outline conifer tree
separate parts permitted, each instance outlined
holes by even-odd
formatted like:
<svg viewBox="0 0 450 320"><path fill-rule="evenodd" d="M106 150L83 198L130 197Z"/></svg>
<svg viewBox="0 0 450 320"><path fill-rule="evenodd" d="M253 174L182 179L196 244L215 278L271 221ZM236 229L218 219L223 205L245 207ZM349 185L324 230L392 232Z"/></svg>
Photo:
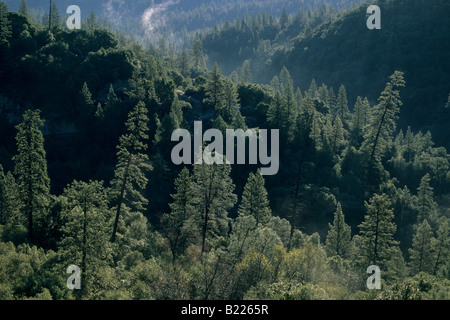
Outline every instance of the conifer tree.
<svg viewBox="0 0 450 320"><path fill-rule="evenodd" d="M233 119L231 123L231 127L236 130L239 129L243 129L241 130L247 131L248 127L246 123L245 117L242 114L238 109L237 111L234 115Z"/></svg>
<svg viewBox="0 0 450 320"><path fill-rule="evenodd" d="M437 205L434 199L434 194L433 189L430 185L430 181L431 179L428 173L422 177L420 184L417 190L417 195L418 215L417 217L418 221L422 221L426 219L434 222L435 218L435 210Z"/></svg>
<svg viewBox="0 0 450 320"><path fill-rule="evenodd" d="M111 258L111 248L108 242L109 238L108 229L110 220L108 207L107 194L102 182L92 181L87 183L83 182L75 181L64 190L63 196L67 200L66 209L67 221L63 228L63 236L59 245L62 250L62 254L65 260L70 264L74 264L79 266L81 271L82 283L81 290L75 294L78 299L85 298L89 298L88 294L93 291L93 286L99 276L98 272L102 267L107 265Z"/></svg>
<svg viewBox="0 0 450 320"><path fill-rule="evenodd" d="M246 83L251 82L252 80L252 75L250 63L250 60L245 60L242 67L240 71L240 81Z"/></svg>
<svg viewBox="0 0 450 320"><path fill-rule="evenodd" d="M1 164L0 165L0 225L13 224L17 225L23 222L21 218L20 211L20 201L19 197L17 184L14 177L11 172L5 173Z"/></svg>
<svg viewBox="0 0 450 320"><path fill-rule="evenodd" d="M195 200L195 208L200 215L201 225L201 229L202 247L201 251L202 255L206 251L207 239L208 233L214 236L223 235L227 232L229 223L228 210L234 207L237 201L237 197L234 193L235 186L230 176L231 166L228 164L219 165L215 163L211 165L204 163L194 165L193 178L194 180L193 193Z"/></svg>
<svg viewBox="0 0 450 320"><path fill-rule="evenodd" d="M193 54L193 66L195 71L200 72L204 72L206 68L205 58L204 57L202 41L198 38L193 42L192 50Z"/></svg>
<svg viewBox="0 0 450 320"><path fill-rule="evenodd" d="M338 153L345 142L345 130L342 122L340 116L337 116L335 119L331 129L331 147L333 155Z"/></svg>
<svg viewBox="0 0 450 320"><path fill-rule="evenodd" d="M149 201L143 197L141 193L145 188L148 181L146 173L152 169L148 156L145 152L148 147L148 119L146 106L140 101L133 110L129 114L128 119L125 125L127 132L121 136L117 154L118 160L112 183L112 194L116 212L111 241L115 242L121 214L124 206L127 205L133 209L142 212Z"/></svg>
<svg viewBox="0 0 450 320"><path fill-rule="evenodd" d="M332 256L336 255L340 256L344 258L347 256L350 246L351 240L351 227L345 223L345 217L343 213L342 208L340 203L338 203L336 211L334 214L333 224L329 224L329 230L326 239L325 248L328 253Z"/></svg>
<svg viewBox="0 0 450 320"><path fill-rule="evenodd" d="M50 190L50 180L48 176L47 169L46 153L44 149L44 138L42 133L39 128L45 123L40 117L40 110L27 110L23 117L23 122L17 126L18 132L16 137L18 150L17 155L13 157L15 164L15 169L14 173L16 177L22 202L22 207L23 214L28 218L28 229L30 241L34 242L36 238L35 230L36 220L43 218L49 200Z"/></svg>
<svg viewBox="0 0 450 320"><path fill-rule="evenodd" d="M0 46L6 46L12 34L11 23L7 16L9 11L8 7L4 2L0 2Z"/></svg>
<svg viewBox="0 0 450 320"><path fill-rule="evenodd" d="M164 214L162 218L162 223L170 244L173 262L175 262L176 258L186 249L195 230L193 221L194 211L193 184L189 169L183 168L175 181L175 194L171 195L173 201L170 205L170 213Z"/></svg>
<svg viewBox="0 0 450 320"><path fill-rule="evenodd" d="M219 104L219 110L217 110L219 115L221 115L226 122L230 124L234 117L234 116L239 110L240 105L239 104L239 98L236 86L229 78L224 78L222 85L223 87L222 100Z"/></svg>
<svg viewBox="0 0 450 320"><path fill-rule="evenodd" d="M256 174L251 171L244 188L242 199L238 211L239 215L243 216L250 215L254 217L257 224L265 225L270 219L271 215L271 211L267 194L264 177L261 174L259 168Z"/></svg>
<svg viewBox="0 0 450 320"><path fill-rule="evenodd" d="M281 70L279 79L280 81L281 89L279 89L283 91L289 84L292 88L293 85L293 81L291 76L286 66L283 66L282 70Z"/></svg>
<svg viewBox="0 0 450 320"><path fill-rule="evenodd" d="M311 98L312 97L314 100L317 96L318 86L316 80L313 78L311 81L310 85L307 91Z"/></svg>
<svg viewBox="0 0 450 320"><path fill-rule="evenodd" d="M416 274L420 272L424 272L431 273L433 268L433 260L432 256L433 242L433 233L429 224L425 218L422 223L418 225L415 234L413 238L412 246L409 250L410 256L410 266L412 274Z"/></svg>
<svg viewBox="0 0 450 320"><path fill-rule="evenodd" d="M280 17L280 21L279 19L280 25L280 26L283 30L284 29L287 27L289 20L286 10L286 9L287 8L283 7L282 15Z"/></svg>
<svg viewBox="0 0 450 320"><path fill-rule="evenodd" d="M352 121L351 136L353 145L358 148L359 148L365 134L367 125L368 125L370 118L370 106L369 102L367 98L362 99L359 95L355 103L353 116Z"/></svg>
<svg viewBox="0 0 450 320"><path fill-rule="evenodd" d="M361 240L360 248L361 252L361 259L364 265L377 265L381 267L385 266L394 247L398 244L394 239L394 234L396 230L396 226L393 221L394 215L390 200L386 194L375 194L369 201L365 203L367 214L366 214L363 222L359 225Z"/></svg>
<svg viewBox="0 0 450 320"><path fill-rule="evenodd" d="M86 82L85 81L79 93L78 100L78 107L80 115L80 118L83 122L85 124L89 123L92 118L97 110L91 93Z"/></svg>
<svg viewBox="0 0 450 320"><path fill-rule="evenodd" d="M339 89L339 90L336 102L335 111L335 117L339 116L344 123L346 122L349 114L349 111L348 102L346 89L344 85L341 85Z"/></svg>
<svg viewBox="0 0 450 320"><path fill-rule="evenodd" d="M53 27L57 27L61 26L62 22L60 12L58 7L55 1L54 0L50 0L49 8L49 12L46 18L47 18L45 22L47 23L48 27L50 31Z"/></svg>
<svg viewBox="0 0 450 320"><path fill-rule="evenodd" d="M270 127L276 129L280 129L283 123L282 104L282 97L280 92L276 91L275 95L270 104L267 113L267 121Z"/></svg>
<svg viewBox="0 0 450 320"><path fill-rule="evenodd" d="M362 147L368 158L368 168L371 169L375 161L379 161L384 153L392 142L392 135L396 128L396 122L402 103L400 99L400 94L398 88L406 86L403 77L403 72L397 71L391 75L385 89L384 90L379 98L379 103L373 108L373 116L370 122Z"/></svg>
<svg viewBox="0 0 450 320"><path fill-rule="evenodd" d="M287 141L292 141L294 138L294 128L297 120L298 114L298 107L296 99L293 91L293 87L289 81L284 88L283 93L283 102L282 106L283 120L283 124L280 129L280 133L285 135Z"/></svg>
<svg viewBox="0 0 450 320"><path fill-rule="evenodd" d="M221 72L219 67L217 63L215 63L208 77L206 85L206 96L203 102L211 106L214 110L220 114L220 109L223 97L224 91L223 82Z"/></svg>
<svg viewBox="0 0 450 320"><path fill-rule="evenodd" d="M437 233L436 240L434 243L434 248L433 271L432 269L433 275L436 275L441 265L445 265L449 260L450 248L450 226L447 218L440 223Z"/></svg>
<svg viewBox="0 0 450 320"><path fill-rule="evenodd" d="M178 61L178 68L183 76L183 77L187 77L190 75L191 67L191 63L189 59L189 57L185 49L178 55L177 59Z"/></svg>
<svg viewBox="0 0 450 320"><path fill-rule="evenodd" d="M89 16L86 20L86 28L88 32L93 33L98 27L97 19L95 13L93 9L92 8Z"/></svg>
<svg viewBox="0 0 450 320"><path fill-rule="evenodd" d="M30 15L27 5L26 0L21 0L21 2L19 6L18 13L19 13L29 18L30 16Z"/></svg>

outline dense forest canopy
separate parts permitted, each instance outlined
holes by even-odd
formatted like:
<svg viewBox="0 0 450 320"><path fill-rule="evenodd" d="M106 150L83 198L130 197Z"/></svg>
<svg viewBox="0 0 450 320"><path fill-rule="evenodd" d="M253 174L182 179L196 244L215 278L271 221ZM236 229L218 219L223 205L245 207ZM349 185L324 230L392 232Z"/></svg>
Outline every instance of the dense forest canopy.
<svg viewBox="0 0 450 320"><path fill-rule="evenodd" d="M222 22L213 18L216 26L197 25L182 47L168 41L140 42L92 14L84 17L81 30L66 30L62 11L36 11L33 3L24 1L8 8L9 1L0 2L0 299L272 299L276 300L357 299L449 299L450 269L450 156L447 151L450 115L449 58L445 30L449 30L445 1L378 1L383 13L382 29L367 33L365 5L343 12L339 10L351 7L351 1L333 1L334 6L322 7L323 1L252 1L257 11ZM258 165L203 164L175 165L172 160L172 133L179 128L193 133L195 121L201 121L204 129L279 129L279 172L272 176L262 176ZM381 290L367 289L367 268L373 264L381 269ZM82 276L81 289L67 289L68 266L78 266ZM245 1L214 2L216 13L231 13ZM206 1L194 7L191 1L179 1L194 15L211 9ZM166 17L179 17L180 24L190 20L184 14L172 10ZM139 11L143 2L135 1L129 9ZM91 1L91 7L100 9L105 2Z"/></svg>
<svg viewBox="0 0 450 320"><path fill-rule="evenodd" d="M76 4L83 8L82 13L83 18L87 18L93 11L100 20L107 26L115 30L120 30L128 34L132 34L140 40L147 39L156 42L162 38L175 40L181 46L191 32L211 27L215 25L224 23L246 15L256 15L263 12L269 12L276 17L281 16L284 8L291 15L299 10L308 11L324 6L338 10L347 9L361 2L362 0L254 0L165 0L136 0L132 1L112 0L79 0ZM45 18L49 1L45 0L34 0L27 3L29 9L32 13L32 19L39 21ZM73 1L65 0L57 0L57 6L61 15L65 15L64 9L71 5ZM20 5L20 0L7 0L5 2L11 10L16 11Z"/></svg>

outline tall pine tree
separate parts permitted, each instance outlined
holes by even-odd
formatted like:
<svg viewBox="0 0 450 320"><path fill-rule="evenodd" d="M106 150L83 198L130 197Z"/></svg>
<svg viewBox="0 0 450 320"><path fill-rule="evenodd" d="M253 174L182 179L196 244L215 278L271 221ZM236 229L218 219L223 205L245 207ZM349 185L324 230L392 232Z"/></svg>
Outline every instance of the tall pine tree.
<svg viewBox="0 0 450 320"><path fill-rule="evenodd" d="M418 217L417 215L418 222L422 221L426 219L431 222L435 222L437 205L434 199L434 194L433 189L430 185L431 178L429 174L425 174L422 178L419 186L417 190L417 201Z"/></svg>
<svg viewBox="0 0 450 320"><path fill-rule="evenodd" d="M379 103L373 108L373 116L369 124L369 127L366 133L364 141L361 147L368 158L368 169L371 170L375 162L380 160L385 152L392 142L392 135L396 128L396 123L402 102L400 99L400 94L398 88L405 86L405 82L403 77L403 73L399 71L395 71L395 73L391 75L387 84L379 99Z"/></svg>
<svg viewBox="0 0 450 320"><path fill-rule="evenodd" d="M195 198L195 207L200 216L201 232L202 243L201 246L201 255L207 250L207 239L208 235L217 236L224 235L228 230L229 221L228 214L228 210L234 207L237 201L237 197L234 193L235 186L230 176L231 168L230 164L219 165L215 163L211 165L204 163L194 165L194 169L193 173L194 181L193 194Z"/></svg>
<svg viewBox="0 0 450 320"><path fill-rule="evenodd" d="M326 239L325 248L329 255L332 256L337 255L345 258L349 252L351 240L351 230L350 226L345 223L345 217L343 213L342 208L339 202L334 216L333 224L329 224L329 230Z"/></svg>
<svg viewBox="0 0 450 320"><path fill-rule="evenodd" d="M270 219L271 213L267 192L265 186L265 181L259 169L256 174L251 172L249 176L243 192L242 199L238 211L239 215L244 216L249 215L254 217L257 224L265 225Z"/></svg>
<svg viewBox="0 0 450 320"><path fill-rule="evenodd" d="M433 266L433 251L432 253L433 245L433 234L430 226L426 219L422 223L417 226L416 232L413 238L412 248L409 249L410 257L410 264L411 272L413 275L420 272L424 272L431 273Z"/></svg>
<svg viewBox="0 0 450 320"><path fill-rule="evenodd" d="M112 195L116 213L112 232L111 241L114 242L116 238L120 217L125 205L129 206L132 209L142 212L149 201L143 197L141 193L145 188L148 181L146 173L152 169L148 156L145 152L148 147L148 119L146 106L140 101L133 110L129 114L126 124L126 133L120 137L120 142L118 146L118 162L115 172L115 176L112 182Z"/></svg>
<svg viewBox="0 0 450 320"><path fill-rule="evenodd" d="M100 269L108 264L111 260L111 250L109 242L109 235L108 228L111 220L109 216L110 212L108 208L107 194L102 182L90 181L89 183L74 181L64 191L63 196L66 200L67 221L63 228L63 236L59 246L63 257L68 264L74 264L80 267L82 279L82 286L80 291L76 291L76 297L79 299L83 298L90 299L88 295L94 291L95 282L99 277Z"/></svg>
<svg viewBox="0 0 450 320"><path fill-rule="evenodd" d="M175 181L175 194L171 195L173 201L170 205L170 213L164 214L161 220L167 237L169 241L172 254L173 263L175 262L178 256L182 254L189 244L191 239L194 235L195 229L193 221L194 211L193 184L189 169L185 168L184 167Z"/></svg>
<svg viewBox="0 0 450 320"><path fill-rule="evenodd" d="M394 234L396 230L396 224L392 221L394 217L393 210L391 206L391 202L386 194L379 195L375 194L365 205L367 213L363 221L359 226L360 230L361 242L360 250L361 256L361 260L365 267L372 265L377 265L381 267L386 267L390 255L397 243L394 239Z"/></svg>
<svg viewBox="0 0 450 320"><path fill-rule="evenodd" d="M15 163L15 169L14 173L16 177L22 201L22 207L23 214L28 218L28 229L30 241L33 242L37 239L35 233L36 220L42 220L49 202L50 188L50 180L48 176L47 169L46 153L44 149L44 138L42 133L39 128L45 123L40 117L40 110L27 110L23 117L23 122L17 126L18 132L16 137L18 150L18 154L13 159Z"/></svg>

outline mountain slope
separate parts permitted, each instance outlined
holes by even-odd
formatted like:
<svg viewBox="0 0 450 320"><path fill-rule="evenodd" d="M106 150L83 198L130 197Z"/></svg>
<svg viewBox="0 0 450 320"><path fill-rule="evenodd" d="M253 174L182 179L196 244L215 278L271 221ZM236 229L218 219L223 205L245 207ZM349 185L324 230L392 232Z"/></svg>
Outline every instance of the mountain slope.
<svg viewBox="0 0 450 320"><path fill-rule="evenodd" d="M214 26L218 23L222 23L228 20L234 20L237 16L242 17L247 14L256 14L264 12L270 12L276 16L280 16L284 7L288 13L294 13L300 10L314 9L326 4L338 10L350 8L355 3L361 2L361 0L256 0L249 1L241 0L136 0L132 1L114 0L80 0L75 3L82 9L82 16L87 17L93 9L97 16L107 18L113 27L128 33L133 33L138 36L143 36L152 38L166 37L174 34L181 37L184 29L188 32ZM47 12L49 0L28 0L27 4L30 9L38 10L40 8ZM63 15L68 6L74 4L72 0L54 0ZM18 9L20 0L6 0L5 2L13 12Z"/></svg>
<svg viewBox="0 0 450 320"><path fill-rule="evenodd" d="M450 28L450 21L447 16L450 9L450 2L443 0L428 1L424 0L407 1L403 0L383 0L377 2L381 9L381 30L370 30L366 27L367 13L367 4L349 11L337 20L325 23L311 32L304 32L289 43L281 44L268 58L255 47L249 58L252 68L253 78L263 83L269 83L274 76L279 74L283 66L287 67L294 80L294 84L307 91L312 80L332 86L336 89L342 84L352 93L349 97L350 106L354 103L357 95L367 96L373 105L384 86L386 78L395 70L404 71L407 86L401 93L404 104L400 118L400 128L410 124L414 129L431 130L438 143L450 146L447 138L450 133L448 126L450 119L449 110L445 107L450 91L450 43L448 39ZM222 56L206 43L204 47L207 54L214 51L214 59L219 62L227 58ZM221 64L221 68L226 70L226 66ZM273 47L276 41L271 41Z"/></svg>

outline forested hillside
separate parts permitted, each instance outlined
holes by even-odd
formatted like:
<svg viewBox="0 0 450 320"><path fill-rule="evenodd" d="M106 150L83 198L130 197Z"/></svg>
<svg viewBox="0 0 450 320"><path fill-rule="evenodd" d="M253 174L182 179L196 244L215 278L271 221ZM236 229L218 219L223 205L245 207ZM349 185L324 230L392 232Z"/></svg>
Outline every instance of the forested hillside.
<svg viewBox="0 0 450 320"><path fill-rule="evenodd" d="M358 18L365 27L365 6L341 16L336 12L308 11L271 19L269 14L239 19L215 30L199 33L186 50L169 50L171 44L155 46L142 44L93 23L85 23L82 29L70 31L58 25L36 23L22 13L11 12L0 0L0 225L0 299L203 300L241 299L306 300L366 299L389 300L448 300L450 292L450 156L443 144L435 140L434 130L443 142L443 122L450 106L445 100L438 120L426 122L429 130L417 130L423 115L438 110L434 102L419 101L422 108L410 99L415 91L435 102L449 82L441 83L449 76L443 35L418 22L419 28L410 30L410 36L430 30L432 44L420 53L423 83L419 85L411 70L394 56L379 70L376 55L360 55L376 64L373 70L348 68L334 60L356 61L358 35L349 43L343 42L343 29L358 33L358 27L349 28ZM262 176L257 165L208 164L174 165L171 152L176 144L171 137L176 128L193 132L195 121L202 121L203 129L279 129L279 170L276 175ZM253 27L273 43L291 43L289 49L271 52L265 75L254 64L261 55L243 56L243 66L230 75L221 68L221 54L212 52L215 37L236 37L227 54L241 46L241 34L250 34ZM420 8L428 20L444 29L440 9L425 9L418 0L405 11L403 0L385 2L386 12L396 7L403 20ZM381 290L367 289L367 268L373 264L381 268ZM77 265L83 275L80 289L70 290L67 286L67 267ZM329 48L322 53L338 56L325 65L317 48ZM390 18L386 13L382 31L389 30ZM370 35L365 45L374 44L380 35ZM259 41L249 37L249 47ZM436 60L441 62L441 69L435 69ZM429 65L433 73L424 72Z"/></svg>
<svg viewBox="0 0 450 320"><path fill-rule="evenodd" d="M450 8L450 3L444 0L426 1L427 0L407 1L382 0L377 2L382 9L382 23L381 30L369 30L366 26L366 5L349 11L337 19L333 19L337 14L320 9L312 12L301 12L286 19L284 24L254 17L241 24L227 24L205 33L203 40L203 46L212 63L217 62L227 75L235 70L239 71L246 62L250 70L254 81L267 84L286 66L291 74L295 85L303 89L309 88L312 80L319 84L325 83L336 89L343 84L349 90L349 101L353 104L361 91L374 104L387 78L394 68L403 72L409 85L403 92L404 107L401 111L400 126L404 129L411 125L415 130L430 130L440 144L450 147L448 140L450 115L449 110L446 106L449 96L450 68L448 32L450 25L446 13ZM313 27L325 22L316 29Z"/></svg>
<svg viewBox="0 0 450 320"><path fill-rule="evenodd" d="M245 0L138 0L131 1L112 0L79 0L76 4L83 8L82 13L83 18L87 18L92 12L109 28L132 34L140 40L158 42L161 38L175 40L180 47L192 34L190 33L238 18L242 18L246 15L261 14L268 11L275 17L281 16L283 9L290 13L295 13L299 10L308 11L323 7L331 8L335 10L344 10L361 2L362 0L256 0L249 1ZM27 6L33 19L37 21L45 20L50 1L44 0L27 1ZM56 0L53 5L63 17L66 9L74 1L64 0ZM5 2L11 10L15 11L19 9L21 0L7 0Z"/></svg>

